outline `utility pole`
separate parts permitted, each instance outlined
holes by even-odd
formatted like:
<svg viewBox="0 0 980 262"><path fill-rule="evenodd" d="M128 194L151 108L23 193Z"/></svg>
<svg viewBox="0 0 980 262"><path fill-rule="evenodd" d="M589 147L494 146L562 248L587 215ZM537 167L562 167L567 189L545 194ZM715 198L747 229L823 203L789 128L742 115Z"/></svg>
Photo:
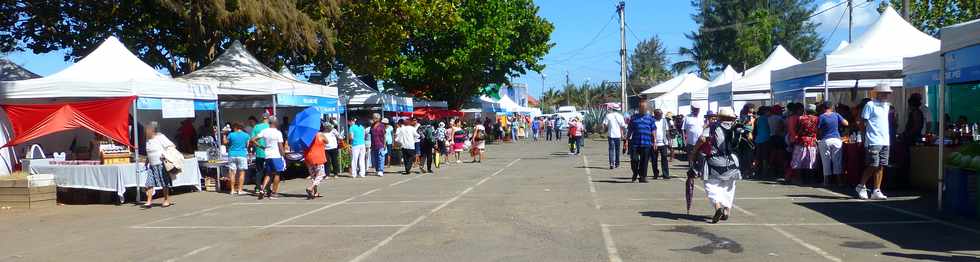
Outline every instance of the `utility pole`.
<svg viewBox="0 0 980 262"><path fill-rule="evenodd" d="M903 18L908 22L910 22L910 1L908 0L903 0L902 13Z"/></svg>
<svg viewBox="0 0 980 262"><path fill-rule="evenodd" d="M626 44L625 25L625 1L620 1L617 6L617 10L619 14L620 24L621 50L620 48L621 68L621 106L624 113L629 109L628 105L626 88L627 74L626 54L627 50Z"/></svg>
<svg viewBox="0 0 980 262"><path fill-rule="evenodd" d="M852 37L853 17L853 0L847 0L848 6L848 15L849 19L848 30L848 43L852 43Z"/></svg>

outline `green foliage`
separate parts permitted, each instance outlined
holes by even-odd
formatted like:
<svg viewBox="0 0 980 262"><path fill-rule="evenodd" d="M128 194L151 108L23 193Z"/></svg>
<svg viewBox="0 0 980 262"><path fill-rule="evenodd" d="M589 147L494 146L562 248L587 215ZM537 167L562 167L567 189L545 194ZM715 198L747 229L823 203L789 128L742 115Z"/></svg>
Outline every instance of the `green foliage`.
<svg viewBox="0 0 980 262"><path fill-rule="evenodd" d="M603 120L608 111L604 108L597 106L592 106L584 109L584 115L583 124L588 132L598 132L602 129L601 126Z"/></svg>
<svg viewBox="0 0 980 262"><path fill-rule="evenodd" d="M713 63L712 69L717 69L729 64L739 71L743 71L762 61L780 43L799 59L804 61L814 59L823 47L823 41L816 32L817 25L808 19L814 12L815 5L812 0L791 0L775 1L753 0L692 0L692 4L697 10L693 17L700 27L698 31L688 37L697 42L693 46L700 48L708 60ZM696 64L685 63L687 69Z"/></svg>
<svg viewBox="0 0 980 262"><path fill-rule="evenodd" d="M620 85L607 82L603 82L597 85L586 82L580 85L572 84L568 84L561 90L545 90L540 100L544 112L548 112L560 106L574 106L577 108L587 108L604 103L613 102L620 102L621 89Z"/></svg>
<svg viewBox="0 0 980 262"><path fill-rule="evenodd" d="M25 18L14 26L13 35L28 49L38 53L67 50L65 60L78 59L87 54L108 36L116 36L144 61L157 68L166 68L173 77L188 73L211 62L227 44L234 40L242 41L260 60L273 68L286 64L292 65L309 64L321 53L332 54L332 45L322 45L333 41L333 30L330 23L339 12L320 14L316 19L306 14L302 8L317 6L322 10L337 8L340 0L301 1L303 5L299 7L296 0L214 0L102 1L19 1L16 11L18 16ZM8 26L7 21L0 21Z"/></svg>
<svg viewBox="0 0 980 262"><path fill-rule="evenodd" d="M667 68L667 60L665 47L662 42L658 37L655 36L649 39L640 41L629 58L629 87L640 87L649 86L665 80L671 77L670 73Z"/></svg>
<svg viewBox="0 0 980 262"><path fill-rule="evenodd" d="M934 0L930 1L920 0L909 0L910 4L910 23L922 31L938 37L941 28L947 26L976 19L980 19L980 1L974 0ZM903 10L903 0L891 0L890 2L896 10ZM887 3L884 1L878 10L882 12Z"/></svg>
<svg viewBox="0 0 980 262"><path fill-rule="evenodd" d="M679 47L678 54L686 58L686 60L682 60L674 63L671 67L671 71L676 74L680 74L688 72L688 70L693 70L701 79L709 79L711 70L711 61L708 56L708 52L705 46L705 42L698 39L702 36L695 32L685 33L685 37L692 42L692 47Z"/></svg>
<svg viewBox="0 0 980 262"><path fill-rule="evenodd" d="M553 45L549 43L553 25L537 15L539 9L529 0L455 0L453 16L445 20L446 26L429 26L412 28L411 35L396 57L388 65L383 76L404 87L410 92L419 96L448 101L451 107L457 107L479 92L480 88L492 83L509 84L509 78L525 74L529 71L541 71L545 66L539 62Z"/></svg>

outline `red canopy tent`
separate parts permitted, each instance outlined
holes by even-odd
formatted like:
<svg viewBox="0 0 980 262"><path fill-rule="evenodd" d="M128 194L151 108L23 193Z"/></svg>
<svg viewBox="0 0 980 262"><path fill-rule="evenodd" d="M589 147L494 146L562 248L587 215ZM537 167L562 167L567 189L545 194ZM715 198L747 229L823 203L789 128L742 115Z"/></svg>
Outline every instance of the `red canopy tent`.
<svg viewBox="0 0 980 262"><path fill-rule="evenodd" d="M5 110L13 128L14 137L2 147L14 146L50 134L80 128L84 128L106 137L127 146L132 146L129 138L128 121L129 110L136 97L124 97L118 98L78 102L50 104L24 104L18 105L10 104L0 105Z"/></svg>

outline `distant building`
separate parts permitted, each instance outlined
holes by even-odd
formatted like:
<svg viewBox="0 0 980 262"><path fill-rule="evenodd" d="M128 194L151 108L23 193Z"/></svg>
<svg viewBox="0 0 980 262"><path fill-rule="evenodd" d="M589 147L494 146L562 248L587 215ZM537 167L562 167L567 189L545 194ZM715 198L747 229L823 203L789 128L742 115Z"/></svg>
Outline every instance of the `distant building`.
<svg viewBox="0 0 980 262"><path fill-rule="evenodd" d="M515 102L519 105L523 107L528 107L528 101L527 97L528 95L527 84L521 83L515 83L511 86L502 87L500 94L508 96L511 100Z"/></svg>

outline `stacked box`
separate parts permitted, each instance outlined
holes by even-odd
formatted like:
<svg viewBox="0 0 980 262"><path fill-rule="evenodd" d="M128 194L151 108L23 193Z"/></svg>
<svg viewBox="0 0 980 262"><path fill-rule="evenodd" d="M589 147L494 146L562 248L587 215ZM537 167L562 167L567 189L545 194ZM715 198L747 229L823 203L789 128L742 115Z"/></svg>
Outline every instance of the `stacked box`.
<svg viewBox="0 0 980 262"><path fill-rule="evenodd" d="M0 180L0 206L15 208L35 208L56 206L56 186L52 185L37 187L30 187L30 182L26 179L21 180Z"/></svg>

